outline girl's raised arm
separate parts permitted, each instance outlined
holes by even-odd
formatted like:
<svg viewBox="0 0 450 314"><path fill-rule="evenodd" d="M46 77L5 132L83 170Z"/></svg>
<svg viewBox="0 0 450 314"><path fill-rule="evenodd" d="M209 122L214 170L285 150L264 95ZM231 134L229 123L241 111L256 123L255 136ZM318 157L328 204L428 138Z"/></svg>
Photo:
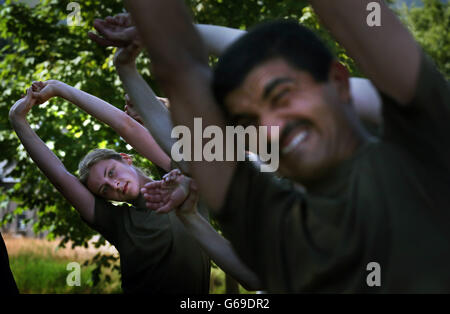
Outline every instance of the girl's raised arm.
<svg viewBox="0 0 450 314"><path fill-rule="evenodd" d="M58 96L63 98L72 103L92 116L108 125L112 128L129 144L140 154L149 160L165 170L170 170L170 159L159 146L145 127L140 124L121 110L99 98L59 81L51 80L44 82L40 82L44 87L43 92L46 86L51 87L52 95L43 94L43 97L48 99L49 97Z"/></svg>
<svg viewBox="0 0 450 314"><path fill-rule="evenodd" d="M45 175L64 197L68 200L87 222L93 223L94 219L94 209L95 201L94 197L88 189L73 175L67 171L62 163L52 152L31 128L26 118L27 113L29 112L33 105L43 103L38 100L42 99L40 94L41 84L34 84L27 91L26 96L16 102L9 111L9 118L15 131L31 158Z"/></svg>

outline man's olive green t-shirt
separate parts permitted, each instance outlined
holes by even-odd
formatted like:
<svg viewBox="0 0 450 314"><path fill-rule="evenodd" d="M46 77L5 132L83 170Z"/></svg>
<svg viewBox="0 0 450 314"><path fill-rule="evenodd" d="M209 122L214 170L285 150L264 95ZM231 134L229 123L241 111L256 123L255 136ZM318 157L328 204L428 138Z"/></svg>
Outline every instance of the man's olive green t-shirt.
<svg viewBox="0 0 450 314"><path fill-rule="evenodd" d="M91 226L103 235L109 242L115 246L119 253L122 278L122 288L125 293L160 293L205 294L209 293L210 271L210 260L198 243L187 231L174 212L166 214L158 214L141 206L136 207L125 204L116 206L96 196L94 222ZM198 209L204 217L208 218L205 208Z"/></svg>
<svg viewBox="0 0 450 314"><path fill-rule="evenodd" d="M239 162L230 185L225 204L218 218L225 235L232 243L244 262L254 270L270 292L438 292L450 292L450 86L427 57L423 55L415 97L410 104L403 106L385 96L383 103L383 125L381 135L363 144L352 157L331 171L322 181L302 193L283 183L271 174L261 172L249 162Z"/></svg>

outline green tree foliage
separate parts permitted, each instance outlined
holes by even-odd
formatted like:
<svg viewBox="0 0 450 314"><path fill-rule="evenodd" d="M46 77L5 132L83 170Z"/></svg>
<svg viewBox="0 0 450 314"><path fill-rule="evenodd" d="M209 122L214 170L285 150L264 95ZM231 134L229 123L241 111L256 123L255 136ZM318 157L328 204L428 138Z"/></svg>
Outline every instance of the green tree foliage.
<svg viewBox="0 0 450 314"><path fill-rule="evenodd" d="M0 8L0 98L0 142L1 160L16 160L18 164L11 176L20 180L12 189L2 192L3 198L14 200L21 205L19 210L37 210L39 219L33 224L36 231L49 231L49 238L62 237L62 245L72 240L74 246L87 246L87 241L95 234L47 180L29 158L11 128L8 119L9 108L24 92L34 80L57 79L93 94L123 109L123 90L112 64L112 50L99 47L87 38L86 33L92 29L92 20L123 12L123 2L119 0L92 0L80 1L81 26L67 27L66 20L68 15L67 4L71 1L43 0L33 8L13 1L7 1ZM80 159L89 151L97 147L105 147L127 152L129 148L112 130L61 99L53 99L46 104L33 109L29 116L30 123L44 141L62 161L70 172L75 173ZM316 31L354 75L360 75L353 61L320 24L305 0L254 0L236 1L214 0L186 0L196 22L246 29L262 21L277 18L289 18L296 19ZM424 8L407 11L407 22L418 39L436 60L448 77L449 69L449 5L439 5L437 0L427 0ZM143 56L138 62L142 75L157 92L157 87L148 70L149 61ZM110 265L111 258L97 256L92 262L98 265ZM96 245L105 243L102 237ZM94 274L99 275L100 268Z"/></svg>
<svg viewBox="0 0 450 314"><path fill-rule="evenodd" d="M450 4L448 1L432 0L422 0L424 7L413 7L409 9L405 5L401 11L400 11L404 21L423 48L432 58L438 67L448 80L450 77Z"/></svg>
<svg viewBox="0 0 450 314"><path fill-rule="evenodd" d="M20 180L8 193L9 199L14 200L20 205L19 210L38 210L38 219L34 225L35 231L49 231L49 238L62 237L62 245L71 240L74 246L87 246L87 241L96 233L80 219L78 214L64 199L36 167L26 153L11 128L8 119L9 108L21 96L32 81L39 80L57 79L93 94L123 109L123 90L112 65L112 50L99 47L88 39L85 33L92 28L93 19L122 12L123 8L122 1L83 1L81 7L82 26L68 27L66 21L68 12L66 8L68 1L44 1L32 8L16 2L6 2L0 9L0 35L7 40L0 53L0 87L2 91L0 98L0 135L2 159L18 161L18 165L10 175ZM78 163L87 152L97 147L105 147L128 152L126 145L110 128L100 123L69 103L57 98L39 107L33 108L29 116L29 122L43 140L62 161L70 172L76 173ZM149 80L148 61L142 60L140 66L145 77ZM105 239L101 238L98 244L103 244Z"/></svg>
<svg viewBox="0 0 450 314"><path fill-rule="evenodd" d="M255 24L267 20L277 18L288 18L299 19L302 15L302 10L308 3L303 0L284 0L286 1L260 0L230 1L222 0L187 0L186 2L191 9L191 11L197 23L221 25L236 28L246 29Z"/></svg>

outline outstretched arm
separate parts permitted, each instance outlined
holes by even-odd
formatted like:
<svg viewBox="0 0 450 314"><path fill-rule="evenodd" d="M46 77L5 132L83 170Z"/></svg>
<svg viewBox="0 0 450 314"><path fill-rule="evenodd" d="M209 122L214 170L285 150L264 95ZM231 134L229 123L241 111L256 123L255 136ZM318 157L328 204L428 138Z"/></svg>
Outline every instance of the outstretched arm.
<svg viewBox="0 0 450 314"><path fill-rule="evenodd" d="M151 133L159 145L167 155L171 156L171 149L176 140L171 137L172 127L172 123L168 108L156 96L153 91L139 73L136 67L135 61L141 50L140 43L137 37L131 34L137 34L136 30L130 32L130 29L135 29L130 16L127 14L119 14L113 17L108 17L104 20L96 20L94 25L99 34L106 37L101 37L93 33L88 34L91 39L100 45L125 46L117 50L113 60L117 71L126 91L139 115L140 121ZM178 162L176 166L186 172L188 171L187 166L184 162ZM116 40L104 39L112 36L118 36L124 43L119 45ZM127 37L127 34L132 36Z"/></svg>
<svg viewBox="0 0 450 314"><path fill-rule="evenodd" d="M126 3L136 25L141 39L150 55L152 62L152 70L171 103L171 113L174 124L186 126L194 135L194 117L202 117L203 128L213 125L225 130L225 122L221 112L215 102L210 88L212 73L208 65L207 55L200 37L194 27L182 2L175 0L155 1L133 0ZM194 178L208 206L212 210L217 211L222 207L227 190L236 165L233 161L225 162L189 161L190 172ZM212 177L221 179L212 181Z"/></svg>
<svg viewBox="0 0 450 314"><path fill-rule="evenodd" d="M196 211L190 214L182 215L178 215L178 216L186 228L194 237L205 251L211 258L221 269L240 283L245 289L254 291L263 289L262 285L257 277L241 260L237 255L230 242L217 233L217 231Z"/></svg>
<svg viewBox="0 0 450 314"><path fill-rule="evenodd" d="M147 130L135 120L119 109L104 101L92 95L61 82L53 80L41 83L43 88L47 86L51 85L52 89L48 90L44 89L42 95L44 101L53 96L59 96L74 104L92 116L108 125L116 131L125 141L136 149L136 151L160 167L166 170L170 170L170 159L161 149Z"/></svg>
<svg viewBox="0 0 450 314"><path fill-rule="evenodd" d="M195 26L200 35L204 42L208 53L213 54L219 56L223 53L228 46L241 36L246 33L246 31L222 26L211 25L201 24L196 24Z"/></svg>
<svg viewBox="0 0 450 314"><path fill-rule="evenodd" d="M172 145L175 143L175 139L171 137L172 127L172 123L169 110L157 97L151 88L138 72L135 62L135 60L141 49L136 44L132 44L123 48L119 48L115 55L114 62L117 71L127 93L130 98L134 108L138 111L140 118L144 125L152 135L163 151L170 157ZM187 165L179 162L178 167L187 172Z"/></svg>
<svg viewBox="0 0 450 314"><path fill-rule="evenodd" d="M24 147L32 159L44 174L63 196L68 200L87 222L94 223L94 208L95 202L94 197L88 189L74 176L67 171L62 163L51 151L31 128L26 118L27 114L33 105L40 103L37 95L40 89L38 85L34 84L34 93L30 87L25 97L17 101L10 110L9 114L9 118L14 129Z"/></svg>
<svg viewBox="0 0 450 314"><path fill-rule="evenodd" d="M381 124L382 120L382 115L381 111L382 103L381 98L376 88L370 80L362 78L350 77L350 91L352 102L358 116L361 120L366 121L373 123L377 125Z"/></svg>
<svg viewBox="0 0 450 314"><path fill-rule="evenodd" d="M347 50L370 80L383 92L390 96L399 103L405 105L411 101L416 87L420 64L420 49L410 33L401 23L384 1L373 1L363 0L359 1L351 0L332 1L326 0L310 0L313 7L319 17L342 46ZM381 26L368 27L367 20L369 14L368 7L369 2L377 2L380 7Z"/></svg>

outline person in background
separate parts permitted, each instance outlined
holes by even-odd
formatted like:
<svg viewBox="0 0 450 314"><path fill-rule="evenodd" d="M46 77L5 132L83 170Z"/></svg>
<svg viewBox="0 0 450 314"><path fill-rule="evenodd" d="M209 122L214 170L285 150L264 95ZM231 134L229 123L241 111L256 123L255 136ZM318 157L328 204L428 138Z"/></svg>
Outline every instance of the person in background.
<svg viewBox="0 0 450 314"><path fill-rule="evenodd" d="M0 284L0 295L16 295L20 293L18 289L14 278L10 268L9 259L7 249L2 236L0 232L0 279L1 277Z"/></svg>
<svg viewBox="0 0 450 314"><path fill-rule="evenodd" d="M208 223L210 237L218 239L213 251L204 248L186 229L180 217L183 211L160 214L146 209L140 190L144 184L152 180L141 169L134 167L131 156L108 149L94 149L79 164L79 179L69 173L61 162L48 148L31 128L25 118L33 106L42 103L55 96L59 96L73 103L93 116L108 124L131 145L146 157L151 156L151 160L164 169L169 170L170 158L161 151L145 128L122 111L94 96L90 95L61 82L60 81L35 82L27 91L27 95L15 103L10 112L10 120L18 136L30 156L52 183L80 214L84 221L101 234L119 250L122 274L122 287L125 293L209 293L210 264L208 255L204 252L210 253L221 268L228 270L247 287L253 285L254 275L243 266L231 249L230 243L217 234ZM192 220L201 220L208 214L203 212L199 215L191 215ZM108 200L120 202L123 204L115 207ZM223 255L213 255L217 252L228 252ZM184 192L179 190L173 191L174 195Z"/></svg>

